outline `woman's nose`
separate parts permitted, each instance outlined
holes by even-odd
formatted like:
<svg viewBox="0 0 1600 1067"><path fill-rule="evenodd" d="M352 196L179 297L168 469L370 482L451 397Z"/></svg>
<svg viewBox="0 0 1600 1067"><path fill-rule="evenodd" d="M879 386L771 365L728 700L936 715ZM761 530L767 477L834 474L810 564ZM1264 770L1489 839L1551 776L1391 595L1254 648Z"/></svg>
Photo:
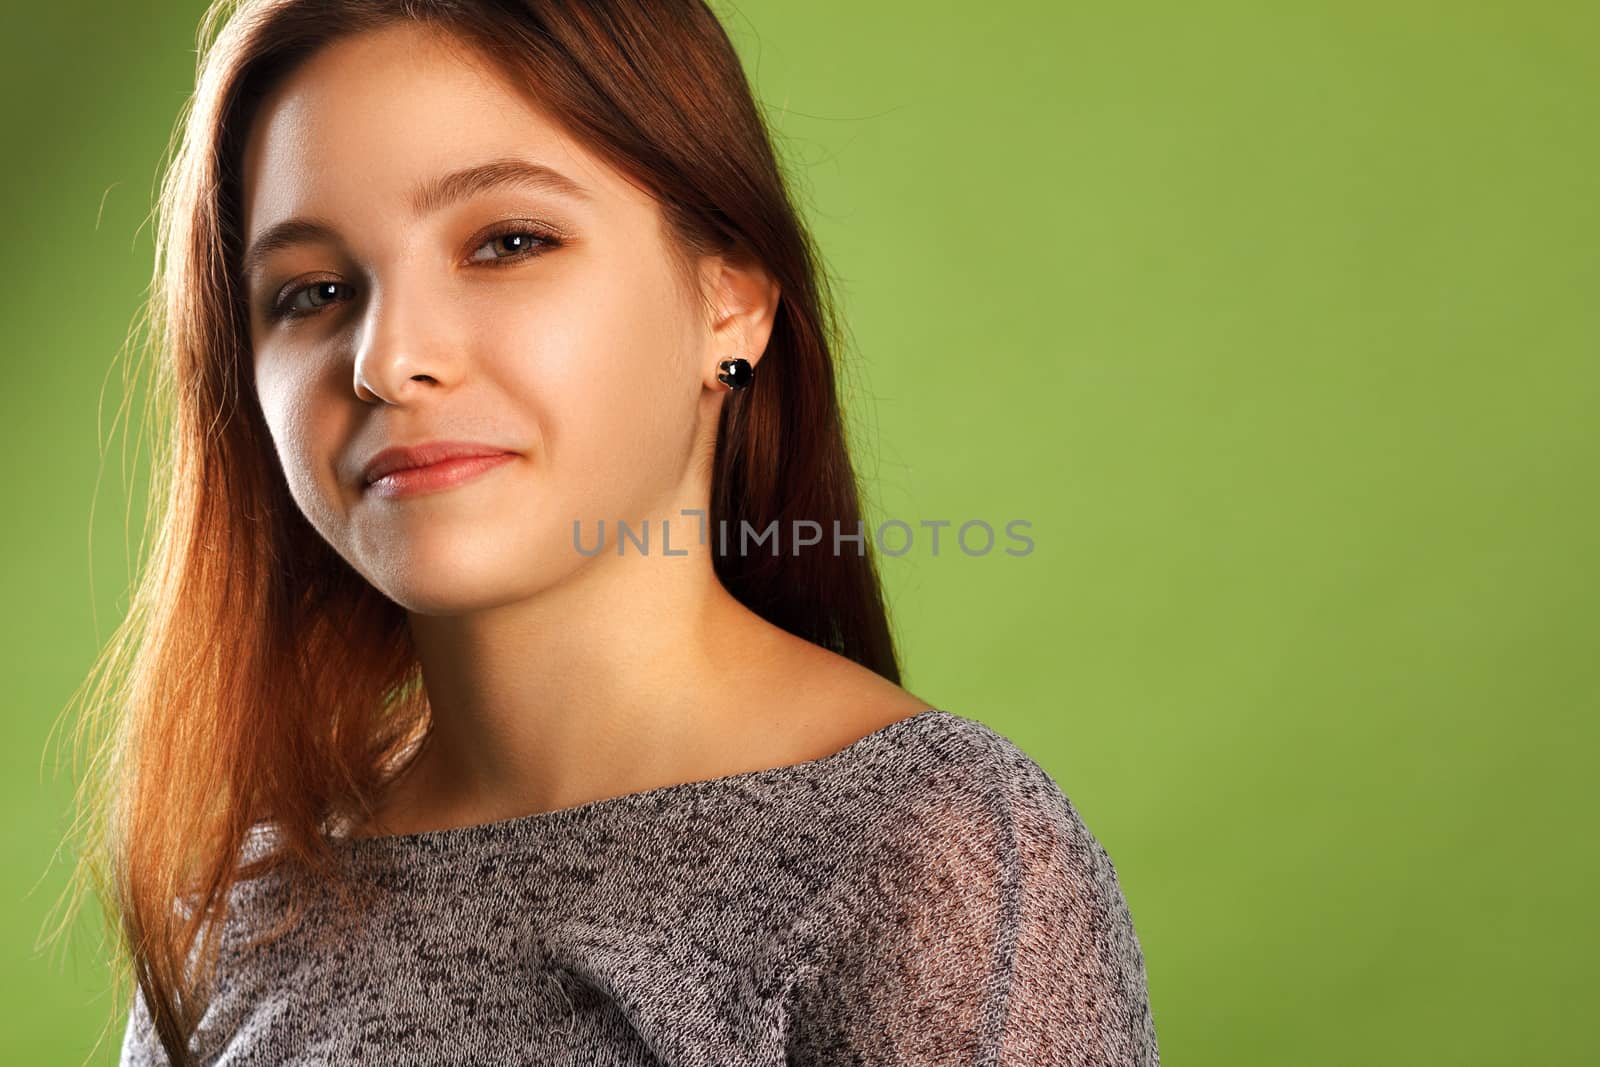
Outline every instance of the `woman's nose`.
<svg viewBox="0 0 1600 1067"><path fill-rule="evenodd" d="M454 338L447 310L417 286L399 287L393 284L373 295L363 312L355 347L354 386L358 397L370 403L406 404L420 391L455 385L462 370L459 339Z"/></svg>

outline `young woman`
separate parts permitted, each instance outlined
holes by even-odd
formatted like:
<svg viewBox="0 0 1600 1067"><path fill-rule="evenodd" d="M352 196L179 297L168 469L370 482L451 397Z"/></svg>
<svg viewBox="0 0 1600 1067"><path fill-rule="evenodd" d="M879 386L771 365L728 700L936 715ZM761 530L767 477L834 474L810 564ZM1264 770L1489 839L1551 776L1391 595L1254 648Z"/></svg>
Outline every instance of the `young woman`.
<svg viewBox="0 0 1600 1067"><path fill-rule="evenodd" d="M1003 735L903 690L842 431L830 353L837 334L821 276L733 48L703 0L250 0L209 14L198 84L162 194L155 320L161 356L160 538L94 701L112 723L90 849L136 977L122 1064L1157 1064L1142 952L1112 863L1053 779Z"/></svg>

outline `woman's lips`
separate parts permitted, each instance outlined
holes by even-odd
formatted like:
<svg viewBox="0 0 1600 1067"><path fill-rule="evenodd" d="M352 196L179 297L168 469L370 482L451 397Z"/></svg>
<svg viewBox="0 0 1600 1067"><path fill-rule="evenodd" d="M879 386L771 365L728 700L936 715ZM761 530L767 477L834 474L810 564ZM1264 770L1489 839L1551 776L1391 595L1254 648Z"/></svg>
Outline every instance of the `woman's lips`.
<svg viewBox="0 0 1600 1067"><path fill-rule="evenodd" d="M368 484L365 492L389 499L408 497L448 489L468 481L516 457L515 453L506 452L494 455L455 458L423 466L393 471Z"/></svg>

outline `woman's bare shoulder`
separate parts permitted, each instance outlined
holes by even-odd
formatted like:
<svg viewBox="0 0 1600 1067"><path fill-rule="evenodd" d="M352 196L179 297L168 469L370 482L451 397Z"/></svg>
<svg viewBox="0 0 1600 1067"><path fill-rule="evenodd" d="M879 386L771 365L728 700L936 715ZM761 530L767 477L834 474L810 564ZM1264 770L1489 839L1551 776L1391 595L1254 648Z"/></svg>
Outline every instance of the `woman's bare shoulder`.
<svg viewBox="0 0 1600 1067"><path fill-rule="evenodd" d="M795 647L781 662L775 663L762 688L770 695L753 725L764 742L778 747L778 751L769 753L769 764L802 762L827 756L892 723L930 709L932 705L907 689L848 658L805 641L806 648Z"/></svg>

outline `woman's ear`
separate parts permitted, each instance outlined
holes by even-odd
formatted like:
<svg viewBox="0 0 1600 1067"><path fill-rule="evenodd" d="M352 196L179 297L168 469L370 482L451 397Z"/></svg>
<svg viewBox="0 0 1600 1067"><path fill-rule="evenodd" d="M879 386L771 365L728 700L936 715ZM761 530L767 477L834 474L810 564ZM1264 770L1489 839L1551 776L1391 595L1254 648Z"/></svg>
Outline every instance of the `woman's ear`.
<svg viewBox="0 0 1600 1067"><path fill-rule="evenodd" d="M723 360L742 358L755 367L760 361L769 341L781 295L778 285L759 263L740 264L722 257L711 257L706 268L706 281L712 315L711 326L711 345L702 377L707 387L720 390L722 386L716 375Z"/></svg>

